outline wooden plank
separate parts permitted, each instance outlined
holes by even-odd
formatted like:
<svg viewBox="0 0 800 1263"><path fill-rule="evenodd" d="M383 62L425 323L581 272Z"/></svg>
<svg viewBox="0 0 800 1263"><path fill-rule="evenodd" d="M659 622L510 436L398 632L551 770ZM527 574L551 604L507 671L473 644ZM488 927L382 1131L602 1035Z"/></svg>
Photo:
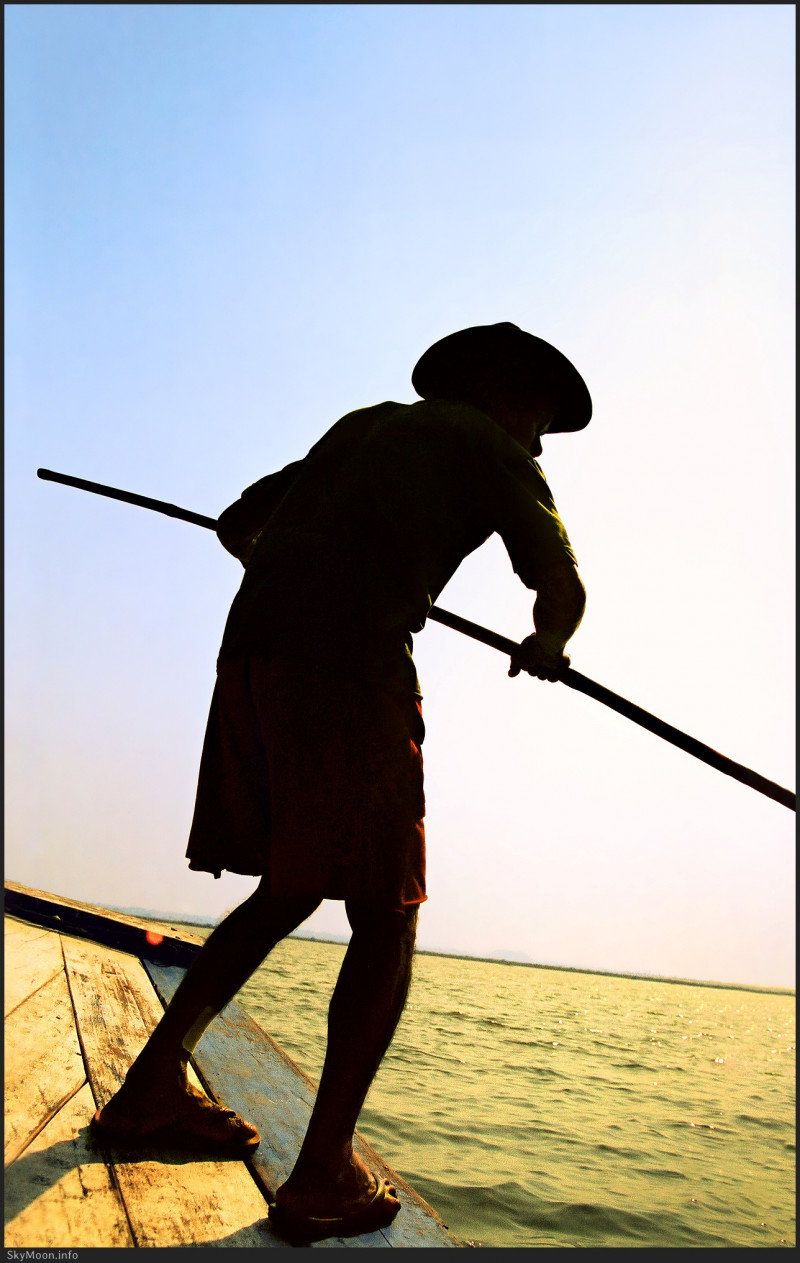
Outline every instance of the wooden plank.
<svg viewBox="0 0 800 1263"><path fill-rule="evenodd" d="M109 1155L130 1223L135 1244L141 1247L195 1246L260 1248L281 1247L282 1243L268 1230L266 1204L242 1162L216 1162L199 1158L190 1160L185 1153L163 1149L155 1159L151 1150L124 1154L112 1151Z"/></svg>
<svg viewBox="0 0 800 1263"><path fill-rule="evenodd" d="M265 1200L243 1162L195 1159L174 1150L145 1148L138 1151L108 1151L136 1246L192 1245L262 1247L280 1244L267 1229ZM68 975L90 1082L97 1102L102 1105L114 1094L163 1011L140 962L122 953L64 936L63 943Z"/></svg>
<svg viewBox="0 0 800 1263"><path fill-rule="evenodd" d="M51 932L45 928L18 919L14 916L7 913L4 916L4 934L7 939L11 939L16 943L23 944L38 939Z"/></svg>
<svg viewBox="0 0 800 1263"><path fill-rule="evenodd" d="M194 934L191 942L184 936L173 935L160 923L150 922L84 905L6 883L5 896L6 911L31 923L104 944L113 948L130 953L138 957L146 956L165 964L177 964L188 968L203 940Z"/></svg>
<svg viewBox="0 0 800 1263"><path fill-rule="evenodd" d="M201 1077L211 1092L258 1127L263 1141L250 1160L269 1195L288 1178L297 1158L316 1095L316 1085L277 1044L235 1001L227 1006L206 1031L195 1049L195 1061ZM332 1238L317 1244L317 1248L346 1247L458 1247L459 1241L451 1235L434 1210L356 1133L354 1149L370 1168L396 1184L404 1206L390 1228L356 1238ZM171 1000L184 973L183 969L158 966L147 961L146 968L165 1006Z"/></svg>
<svg viewBox="0 0 800 1263"><path fill-rule="evenodd" d="M27 998L64 969L59 936L51 931L24 924L5 916L4 925L5 959L4 964L4 1013L6 1018Z"/></svg>
<svg viewBox="0 0 800 1263"><path fill-rule="evenodd" d="M56 1113L79 1089L86 1079L66 978L62 971L15 1009L5 1024L5 1164L9 1164L20 1154Z"/></svg>
<svg viewBox="0 0 800 1263"><path fill-rule="evenodd" d="M8 904L19 903L19 897L29 897L52 905L58 911L62 912L67 909L99 914L105 919L121 924L158 931L165 935L170 935L185 943L200 947L205 941L205 936L196 932L191 926L179 922L173 923L157 917L142 917L72 899L6 880L4 884L7 903L6 911L9 911Z"/></svg>
<svg viewBox="0 0 800 1263"><path fill-rule="evenodd" d="M5 1208L4 1246L23 1248L131 1247L134 1243L120 1197L102 1157L91 1149L88 1139L88 1125L96 1106L89 1085L85 1085L54 1117L6 1172L4 1184Z"/></svg>
<svg viewBox="0 0 800 1263"><path fill-rule="evenodd" d="M143 1046L163 1011L137 960L108 948L63 935L62 940L66 970L90 1081L98 1106L106 1104L122 1085L128 1068Z"/></svg>

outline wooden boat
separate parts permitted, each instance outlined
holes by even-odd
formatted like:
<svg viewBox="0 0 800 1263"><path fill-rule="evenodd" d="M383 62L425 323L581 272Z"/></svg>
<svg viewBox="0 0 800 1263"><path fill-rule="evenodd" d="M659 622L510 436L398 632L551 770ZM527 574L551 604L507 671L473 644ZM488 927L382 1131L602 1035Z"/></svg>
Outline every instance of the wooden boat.
<svg viewBox="0 0 800 1263"><path fill-rule="evenodd" d="M180 927L148 922L6 882L5 929L6 1098L5 1155L5 1246L23 1248L174 1246L290 1247L269 1229L267 1200L293 1168L314 1100L315 1084L239 1006L230 1003L200 1041L190 1071L195 1085L220 1098L259 1127L262 1143L248 1160L222 1161L167 1150L101 1151L91 1144L87 1126L95 1110L115 1093L203 940ZM330 1238L311 1247L456 1247L461 1245L431 1207L360 1138L355 1147L370 1167L397 1184L404 1207L389 1228L354 1238Z"/></svg>

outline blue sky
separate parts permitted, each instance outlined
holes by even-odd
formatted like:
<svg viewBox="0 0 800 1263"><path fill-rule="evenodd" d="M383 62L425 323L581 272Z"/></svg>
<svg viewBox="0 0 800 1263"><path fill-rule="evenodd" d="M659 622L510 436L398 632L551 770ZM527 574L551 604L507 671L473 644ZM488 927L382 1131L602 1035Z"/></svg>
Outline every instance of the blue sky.
<svg viewBox="0 0 800 1263"><path fill-rule="evenodd" d="M188 874L183 858L218 641L241 571L206 531L35 480L39 465L166 499L214 517L254 479L300 456L346 410L388 398L411 401L410 369L428 344L460 326L509 319L556 344L580 367L593 395L596 416L585 434L547 439L542 461L589 589L586 619L570 647L575 667L770 778L794 788L794 8L786 5L12 5L6 6L6 445L7 877L77 898L213 916L236 903L253 883ZM484 954L514 951L551 963L781 985L794 981L792 815L563 687L507 678L501 656L432 625L415 642L425 698L430 897L420 926L421 945ZM519 640L530 628L530 596L514 578L501 544L494 539L463 565L439 603ZM341 909L326 903L310 928L342 930Z"/></svg>

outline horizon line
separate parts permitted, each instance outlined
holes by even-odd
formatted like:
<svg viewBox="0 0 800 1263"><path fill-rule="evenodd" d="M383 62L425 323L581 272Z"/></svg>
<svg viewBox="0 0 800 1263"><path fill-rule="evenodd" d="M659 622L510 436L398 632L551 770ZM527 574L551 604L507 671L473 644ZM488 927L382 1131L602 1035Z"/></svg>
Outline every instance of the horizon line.
<svg viewBox="0 0 800 1263"><path fill-rule="evenodd" d="M472 960L481 963L502 964L512 966L626 979L755 992L769 994L796 995L796 987L773 984L760 984L679 977L635 972L631 970L613 970L587 966L567 965L538 962L534 960L515 960L499 956L480 956L468 952L417 947L416 954L454 959ZM154 920L199 928L215 928L220 920L208 917L203 919L171 916L145 911L139 908L117 908L113 910ZM285 937L340 946L349 943L349 937L295 930Z"/></svg>

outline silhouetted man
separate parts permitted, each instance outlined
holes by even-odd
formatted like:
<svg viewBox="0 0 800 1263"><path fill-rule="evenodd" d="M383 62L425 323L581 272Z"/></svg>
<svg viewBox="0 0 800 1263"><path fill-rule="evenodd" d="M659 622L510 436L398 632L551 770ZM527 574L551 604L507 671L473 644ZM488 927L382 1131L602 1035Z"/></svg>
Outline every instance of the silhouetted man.
<svg viewBox="0 0 800 1263"><path fill-rule="evenodd" d="M198 1144L208 1152L245 1153L260 1142L254 1126L196 1092L187 1081L186 1064L203 1031L279 941L305 921L325 898L343 900L353 933L330 1004L326 1058L314 1109L295 1169L277 1193L270 1222L292 1241L371 1231L389 1224L401 1206L393 1186L373 1175L353 1153L352 1139L360 1109L396 1027L407 996L419 904L426 900L421 696L411 655L411 634L422 630L429 609L463 559L497 530L524 585L535 592L534 627L510 667L554 682L569 661L562 651L583 617L584 591L569 541L536 458L543 434L581 430L591 418L591 400L579 373L557 349L508 323L461 330L430 347L413 370L412 383L423 401L410 405L388 402L347 414L300 460L252 485L218 520L218 538L246 567L226 624L203 754L188 853L191 868L220 874L223 869L262 878L254 894L220 924L203 947L118 1095L94 1117L94 1131L118 1143L168 1135L170 1144Z"/></svg>

